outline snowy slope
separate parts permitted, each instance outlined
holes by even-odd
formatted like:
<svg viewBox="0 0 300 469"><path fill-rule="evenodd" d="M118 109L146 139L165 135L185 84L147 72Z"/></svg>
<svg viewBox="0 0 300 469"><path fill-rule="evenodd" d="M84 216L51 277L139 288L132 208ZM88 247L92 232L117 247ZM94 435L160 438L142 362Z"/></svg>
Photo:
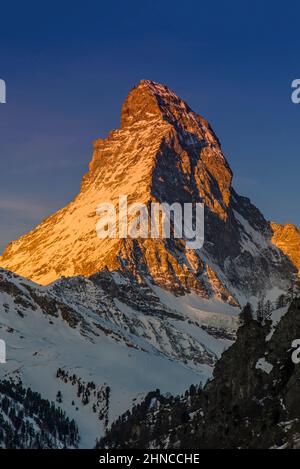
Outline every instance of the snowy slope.
<svg viewBox="0 0 300 469"><path fill-rule="evenodd" d="M165 393L171 389L179 393L192 383L205 382L211 374L214 362L231 342L227 337L217 338L202 328L196 316L192 320L186 311L178 312L164 305L150 288L145 286L143 291L144 305L136 293L130 298L130 281L118 273L104 273L93 280L80 277L59 280L46 288L1 269L0 274L0 337L7 343L7 363L0 366L0 379L21 378L24 386L29 386L46 398L62 407L68 417L74 419L79 428L81 447L92 447L97 437L102 434L107 425L151 390L158 388ZM78 396L78 382L85 390ZM61 402L56 399L59 390L62 396ZM87 388L89 395L86 403L84 398ZM101 282L105 282L106 292L101 287ZM114 293L109 293L108 282ZM90 382L95 384L88 388Z"/></svg>

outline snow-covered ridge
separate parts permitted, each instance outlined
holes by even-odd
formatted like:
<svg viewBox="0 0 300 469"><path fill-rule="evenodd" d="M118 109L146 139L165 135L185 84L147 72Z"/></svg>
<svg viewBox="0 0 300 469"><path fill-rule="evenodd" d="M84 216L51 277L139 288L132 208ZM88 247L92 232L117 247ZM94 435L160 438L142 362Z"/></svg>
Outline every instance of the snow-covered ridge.
<svg viewBox="0 0 300 469"><path fill-rule="evenodd" d="M199 317L195 314L188 314L185 308L174 310L171 301L169 307L148 284L137 286L135 279L118 272L112 273L105 271L89 279L80 277L59 280L48 286L43 287L7 271L0 269L0 337L7 344L7 363L0 366L0 379L21 379L23 384L63 409L69 419L74 419L79 428L80 447L92 447L107 425L151 390L157 388L166 393L170 388L181 392L193 382L205 382L211 374L214 363L224 349L232 343L234 327L227 331L215 319L219 313L199 311ZM201 316L211 314L211 321L202 327ZM227 316L234 322L235 308Z"/></svg>

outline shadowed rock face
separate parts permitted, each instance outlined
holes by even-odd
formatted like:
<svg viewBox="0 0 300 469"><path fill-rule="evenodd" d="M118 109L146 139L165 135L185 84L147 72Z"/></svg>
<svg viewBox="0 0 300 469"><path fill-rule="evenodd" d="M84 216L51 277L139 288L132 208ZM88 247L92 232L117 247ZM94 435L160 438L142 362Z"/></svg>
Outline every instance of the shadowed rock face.
<svg viewBox="0 0 300 469"><path fill-rule="evenodd" d="M263 325L252 319L238 330L236 342L225 352L215 366L213 378L203 389L192 386L183 396L175 398L163 396L157 391L149 394L143 402L124 418L120 418L109 430L106 437L99 442L98 446L108 448L195 448L199 449L248 448L252 449L269 448L300 448L300 425L299 421L300 403L299 385L300 373L300 365L294 364L291 358L293 341L300 336L300 300L298 299L287 309L275 311L275 317L281 317L278 323L270 320Z"/></svg>
<svg viewBox="0 0 300 469"><path fill-rule="evenodd" d="M84 275L89 276L106 268L112 271L119 269L129 271L142 281L146 278L160 286L180 294L187 291L193 291L205 298L215 297L233 304L244 302L247 297L260 294L274 287L285 290L294 268L290 259L281 252L271 241L272 231L269 224L249 200L236 194L232 187L232 172L223 154L218 139L205 119L192 111L186 103L167 87L144 79L128 95L122 108L120 129L112 131L106 139L99 139L95 142L93 156L88 172L83 179L80 192L70 204L48 218L32 231L9 245L0 260L0 265L40 283L46 284L62 276ZM148 204L152 201L165 202L204 202L206 210L205 221L205 245L201 251L190 251L184 241L175 240L127 239L110 239L100 240L96 235L96 208L100 203L109 202L117 204L119 195L128 195L128 203L139 202Z"/></svg>

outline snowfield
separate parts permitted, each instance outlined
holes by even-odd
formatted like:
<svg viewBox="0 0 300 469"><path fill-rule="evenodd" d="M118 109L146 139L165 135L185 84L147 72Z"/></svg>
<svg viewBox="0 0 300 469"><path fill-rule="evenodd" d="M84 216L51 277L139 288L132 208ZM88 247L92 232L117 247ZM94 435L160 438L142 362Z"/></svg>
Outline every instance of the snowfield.
<svg viewBox="0 0 300 469"><path fill-rule="evenodd" d="M128 288L128 280L119 273L110 274L110 281L118 291L115 298L100 288L99 277L96 282L80 277L60 280L47 287L41 286L7 271L0 269L0 336L7 344L7 363L0 366L0 379L21 379L25 387L29 387L62 408L70 419L74 419L79 428L81 448L89 448L94 446L96 438L100 437L110 423L140 400L151 390L160 389L162 393L182 393L193 383L205 382L211 375L214 362L232 342L227 338L217 338L201 327L201 320L210 325L219 326L218 318L221 313L205 310L205 303L197 303L196 298L176 297L168 293L154 291L147 287L147 304L133 307L135 299L123 295L122 302L119 298ZM95 391L91 392L88 402L83 402L83 397L78 395L78 381L84 386L91 381L95 384ZM232 332L236 314L233 307L232 315L227 315ZM70 377L75 375L76 379L57 377L59 368ZM57 393L61 392L61 403L57 399ZM208 302L206 306L213 310L213 305ZM104 392L109 387L109 398Z"/></svg>

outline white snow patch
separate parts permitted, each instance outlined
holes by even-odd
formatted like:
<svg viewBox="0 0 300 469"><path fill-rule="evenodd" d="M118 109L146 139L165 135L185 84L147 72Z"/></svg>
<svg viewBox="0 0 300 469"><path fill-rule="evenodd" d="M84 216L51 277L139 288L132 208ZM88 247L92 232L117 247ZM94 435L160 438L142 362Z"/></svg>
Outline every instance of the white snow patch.
<svg viewBox="0 0 300 469"><path fill-rule="evenodd" d="M289 308L289 306L286 306L284 307L273 311L270 320L271 318L272 323L271 330L267 337L266 338L266 342L270 341L278 324L283 316L286 314Z"/></svg>
<svg viewBox="0 0 300 469"><path fill-rule="evenodd" d="M273 368L273 365L269 363L264 359L266 358L260 358L257 362L255 368L263 371L269 375Z"/></svg>
<svg viewBox="0 0 300 469"><path fill-rule="evenodd" d="M239 309L216 299L204 299L193 293L186 294L182 296L175 296L171 293L157 286L151 285L151 287L159 298L162 303L172 310L174 310L192 319L199 320L204 325L222 328L232 331L237 329L238 323L237 317L240 311Z"/></svg>

